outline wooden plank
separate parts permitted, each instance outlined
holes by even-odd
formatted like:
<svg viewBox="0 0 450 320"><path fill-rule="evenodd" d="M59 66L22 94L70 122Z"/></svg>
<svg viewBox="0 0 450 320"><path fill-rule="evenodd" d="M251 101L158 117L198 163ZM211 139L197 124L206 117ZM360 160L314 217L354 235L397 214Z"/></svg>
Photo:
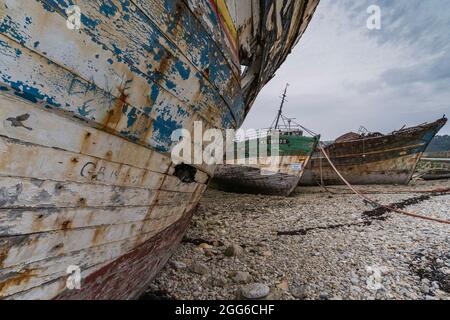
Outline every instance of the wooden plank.
<svg viewBox="0 0 450 320"><path fill-rule="evenodd" d="M143 188L137 188L94 184L90 183L59 182L55 181L23 178L3 177L0 180L0 207L5 209L20 208L68 208L87 207L91 208L100 207L139 206L144 206L152 204L157 191Z"/></svg>
<svg viewBox="0 0 450 320"><path fill-rule="evenodd" d="M28 118L24 123L27 127L14 127L10 121L0 122L0 134L12 138L45 146L80 153L118 163L122 163L160 173L166 173L172 161L170 157L148 148L111 134L97 129L86 127L85 123L78 122L61 116L47 110L41 110L30 103L10 94L2 94L0 98L0 119L10 119L26 114ZM205 164L195 166L211 175L215 167ZM204 183L208 177L203 174L200 182ZM201 120L195 118L192 120Z"/></svg>
<svg viewBox="0 0 450 320"><path fill-rule="evenodd" d="M148 238L163 230L181 218L186 208L186 202L182 206L158 206L150 209L145 220L121 224L115 224L64 230L9 237L0 237L1 258L0 265L2 269L18 265L22 265L64 254L114 242L130 239L140 236Z"/></svg>
<svg viewBox="0 0 450 320"><path fill-rule="evenodd" d="M30 288L24 292L17 293L6 297L5 300L50 300L66 289L67 281L67 275L66 275L31 288ZM100 265L86 270L82 270L81 275L82 278L85 278L96 270L102 266ZM8 284L3 290L9 293L14 292L10 289L11 285ZM22 283L26 280L19 278L19 282L22 281ZM22 276L25 274L20 274L18 276Z"/></svg>
<svg viewBox="0 0 450 320"><path fill-rule="evenodd" d="M14 93L35 103L40 103L49 108L53 108L57 111L66 111L91 120L94 126L107 127L117 134L134 141L139 140L161 151L168 151L174 143L171 139L172 132L180 127L192 132L194 120L200 120L209 128L213 121L219 121L220 114L209 109L208 120L204 121L200 114L185 108L172 105L169 99L153 107L149 115L108 94L97 87L93 89L91 84L69 73L64 69L55 64L49 64L48 60L22 47L0 34L0 53L3 57L0 61L0 80L14 88ZM90 111L86 113L87 103ZM40 97L42 101L38 101L36 97ZM2 86L2 90L9 89ZM0 92L5 95L5 90Z"/></svg>
<svg viewBox="0 0 450 320"><path fill-rule="evenodd" d="M203 27L207 32L213 38L214 42L221 50L222 54L226 56L228 61L230 61L237 71L238 74L240 74L240 67L239 60L235 53L232 51L230 46L225 45L224 40L226 37L225 33L220 24L219 17L215 9L215 5L214 0L186 0L187 4L191 11L196 17Z"/></svg>
<svg viewBox="0 0 450 320"><path fill-rule="evenodd" d="M132 250L138 244L147 241L153 234L149 235L141 235L137 237L93 247L86 249L30 263L31 264L16 266L4 269L0 277L0 297L11 299L27 299L32 296L39 299L53 298L60 290L50 295L51 290L43 289L48 287L52 287L51 283L62 278L65 283L67 278L67 270L68 266L78 266L82 272L82 280L105 265L110 263L124 254ZM65 284L60 288L65 290ZM39 291L37 295L30 295Z"/></svg>
<svg viewBox="0 0 450 320"><path fill-rule="evenodd" d="M21 2L7 0L7 10L9 19L4 19L3 24L10 37L67 69L117 98L123 97L126 88L125 96L129 104L144 112L150 112L154 104L168 100L170 96L180 99L175 105L179 105L181 100L183 108L195 102L197 109L205 111L216 107L216 115L223 115L228 109L221 97L201 75L193 71L187 59L156 29L149 26L149 20L136 8L128 13L118 10L116 5L110 2L111 10L116 10L115 14L111 16L102 9L107 5L101 5L100 1L78 1L83 15L81 32L74 32L66 28L65 4L45 1ZM28 21L29 23L13 23L9 21ZM52 29L51 38L46 28ZM164 96L159 101L155 101L159 95ZM49 7L58 11L48 12ZM54 45L62 42L64 46ZM90 24L86 21L96 21ZM89 106L92 113L93 106ZM41 25L45 23L46 29Z"/></svg>
<svg viewBox="0 0 450 320"><path fill-rule="evenodd" d="M139 187L150 189L158 189L163 182L164 174L149 171L92 157L56 149L23 142L0 136L0 175L59 181L63 182L66 181L120 186Z"/></svg>
<svg viewBox="0 0 450 320"><path fill-rule="evenodd" d="M193 64L219 91L222 96L229 106L234 106L232 109L234 114L242 116L243 104L240 87L240 71L234 64L230 65L223 54L223 48L219 48L209 33L194 16L184 2L176 2L169 0L148 0L146 1L133 1L157 26L162 32Z"/></svg>
<svg viewBox="0 0 450 320"><path fill-rule="evenodd" d="M44 208L22 209L0 209L0 233L2 237L7 236L15 236L36 233L93 227L116 224L120 224L143 221L148 214L149 206L134 206L132 207L88 208Z"/></svg>
<svg viewBox="0 0 450 320"><path fill-rule="evenodd" d="M33 130L29 130L23 127L14 127L11 122L5 120L0 122L0 135L44 146L57 148L69 151L128 165L161 173L166 173L171 162L170 158L150 149L116 136L97 129L87 127L86 125L58 115L48 111L37 108L32 104L21 99L16 96L6 95L0 95L0 119L14 118L25 114L30 117L23 123Z"/></svg>

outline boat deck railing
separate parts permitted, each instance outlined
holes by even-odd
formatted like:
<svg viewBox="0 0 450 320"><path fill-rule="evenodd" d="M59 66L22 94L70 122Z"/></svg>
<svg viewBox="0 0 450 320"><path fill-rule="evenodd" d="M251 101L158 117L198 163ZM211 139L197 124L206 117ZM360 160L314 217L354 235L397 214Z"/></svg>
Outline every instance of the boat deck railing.
<svg viewBox="0 0 450 320"><path fill-rule="evenodd" d="M289 127L285 126L280 126L276 129L272 128L265 128L256 130L252 129L244 130L239 130L236 134L234 141L237 142L242 142L246 140L263 139L277 134L285 136L303 136L304 132L300 126L293 126Z"/></svg>

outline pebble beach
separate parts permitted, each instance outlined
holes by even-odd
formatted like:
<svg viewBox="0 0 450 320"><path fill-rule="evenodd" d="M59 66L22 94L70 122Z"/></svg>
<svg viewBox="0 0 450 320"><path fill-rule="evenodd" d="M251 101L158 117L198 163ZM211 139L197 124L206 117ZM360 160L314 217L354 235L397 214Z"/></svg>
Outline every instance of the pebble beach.
<svg viewBox="0 0 450 320"><path fill-rule="evenodd" d="M183 241L171 259L148 289L142 299L220 299L315 300L362 300L387 299L450 300L450 225L409 217L377 208L353 194L344 185L326 190L318 187L299 187L291 197L274 197L259 195L233 194L210 189L206 193ZM450 221L450 194L446 192L424 193L419 191L450 188L450 179L432 182L414 181L408 186L359 186L369 197L385 205L389 205L426 216Z"/></svg>

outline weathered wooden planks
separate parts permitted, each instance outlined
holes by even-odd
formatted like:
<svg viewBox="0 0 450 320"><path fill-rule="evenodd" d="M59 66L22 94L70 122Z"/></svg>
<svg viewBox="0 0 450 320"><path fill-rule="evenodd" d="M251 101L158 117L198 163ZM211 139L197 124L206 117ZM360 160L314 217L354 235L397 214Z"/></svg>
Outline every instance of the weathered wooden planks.
<svg viewBox="0 0 450 320"><path fill-rule="evenodd" d="M328 145L325 149L334 165L350 184L408 184L413 175L419 160L433 138L446 123L447 119L443 118L434 122L404 129L385 135L378 134L366 136L356 136L344 139L350 135L339 138L332 144ZM341 184L344 183L321 153L317 153L310 162L300 183L302 185L317 185L321 183L328 185Z"/></svg>
<svg viewBox="0 0 450 320"><path fill-rule="evenodd" d="M68 181L130 187L139 187L151 189L158 189L161 185L163 181L164 175L162 174L105 160L41 146L33 144L25 143L12 139L0 137L0 149L4 151L0 153L0 175L40 179L48 179L61 182ZM29 162L23 159L33 159Z"/></svg>
<svg viewBox="0 0 450 320"><path fill-rule="evenodd" d="M227 162L227 164L218 166L215 173L213 183L220 189L232 192L267 194L289 196L297 186L304 172L305 167L310 159L309 155L301 155L299 156L277 156L261 157L255 160L255 164L249 164L251 159L244 159L248 163L242 163L231 161Z"/></svg>
<svg viewBox="0 0 450 320"><path fill-rule="evenodd" d="M7 35L55 63L61 65L91 84L88 90L92 90L96 87L110 93L117 98L123 97L125 91L127 103L148 114L154 106L162 105L166 100L174 101L174 105L186 110L195 100L197 111L218 108L216 114L223 115L227 113L227 107L208 82L199 72L195 73L194 68L179 51L175 45L169 42L148 18L135 7L133 11L122 12L115 7L120 5L111 3L111 10L116 10L113 15L99 9L106 5L100 1L82 1L78 4L82 10L85 24L79 33L71 31L65 27L66 20L63 13L67 5L53 3L49 6L56 6L57 12L45 11L43 4L33 1L27 3L15 2L8 4L8 14L3 23L9 31ZM85 112L95 113L95 105L89 103L83 107ZM61 48L54 43L71 43L70 51ZM51 36L46 32L47 28L54 28ZM95 21L95 27L87 23L86 20ZM166 112L173 111L177 108L166 108ZM9 21L24 21L24 23L13 23ZM46 28L41 27L44 20ZM124 15L129 16L124 20Z"/></svg>
<svg viewBox="0 0 450 320"><path fill-rule="evenodd" d="M145 220L133 221L133 219L124 223L119 222L116 225L112 219L109 224L94 225L90 226L88 224L81 228L71 229L58 229L54 231L38 233L33 233L17 236L9 236L0 238L0 244L3 252L5 252L0 261L0 265L2 269L19 265L23 267L27 264L34 262L69 253L115 242L131 239L138 237L142 239L150 237L163 230L179 219L184 212L186 206L184 201L183 204L178 206L161 206L150 208L146 213ZM40 219L38 214L31 224L31 227L38 224ZM89 215L81 215L76 219L90 219ZM59 220L54 220L49 217L47 223L55 223ZM92 211L96 216L102 211ZM47 228L55 228L54 224L52 227L48 226ZM69 222L66 226L71 227Z"/></svg>
<svg viewBox="0 0 450 320"><path fill-rule="evenodd" d="M193 14L195 15L207 32L212 38L214 42L221 50L228 60L234 67L236 73L240 75L240 64L238 55L226 39L227 36L220 22L219 12L217 10L215 0L186 0L188 6Z"/></svg>
<svg viewBox="0 0 450 320"><path fill-rule="evenodd" d="M106 263L110 263L115 259L150 239L160 231L175 223L182 215L185 210L180 207L176 208L164 207L168 210L158 210L158 218L152 217L153 221L150 225L148 221L141 222L142 228L135 228L141 233L131 234L123 239L119 237L121 230L129 228L130 224L114 225L103 225L93 229L96 243L88 247L84 247L82 243L57 247L59 255L52 251L43 258L32 261L24 261L20 264L3 268L0 273L0 279L6 278L4 282L0 281L0 296L6 296L50 282L65 276L67 267L71 265L78 265L86 276L97 270ZM61 236L67 234L64 245L83 230L53 232L49 234L38 234L27 237L27 242L23 238L11 237L10 243L21 242L20 253L31 249L25 244L33 243L34 250L41 250L49 240L61 239ZM112 232L120 233L114 237L116 241L102 242L100 236L103 240L105 236L111 237ZM17 253L17 247L12 245L8 258L14 253ZM16 254L13 258L18 259L24 256ZM23 279L18 284L17 277ZM135 223L130 226L140 225ZM89 228L87 234L91 232Z"/></svg>
<svg viewBox="0 0 450 320"><path fill-rule="evenodd" d="M26 298L82 297L89 298L128 298L140 292L165 262L187 228L192 213L206 187L215 166L199 165L191 183L182 182L181 174L171 162L169 152L174 144L170 136L175 129L183 128L193 132L194 121L201 120L203 130L214 127L222 129L239 126L243 121L245 105L240 83L238 2L219 0L174 1L170 0L80 0L73 4L80 6L82 27L78 32L66 29L66 9L72 1L33 0L25 1L3 0L0 6L0 297L17 299ZM65 288L68 265L79 265L86 280L81 291L69 292ZM260 37L259 29L253 36ZM253 26L262 25L253 20Z"/></svg>
<svg viewBox="0 0 450 320"><path fill-rule="evenodd" d="M22 208L76 208L81 206L93 208L124 206L134 206L151 205L156 195L156 190L141 188L135 188L85 183L63 182L24 178L2 177L0 189L0 206L5 209Z"/></svg>

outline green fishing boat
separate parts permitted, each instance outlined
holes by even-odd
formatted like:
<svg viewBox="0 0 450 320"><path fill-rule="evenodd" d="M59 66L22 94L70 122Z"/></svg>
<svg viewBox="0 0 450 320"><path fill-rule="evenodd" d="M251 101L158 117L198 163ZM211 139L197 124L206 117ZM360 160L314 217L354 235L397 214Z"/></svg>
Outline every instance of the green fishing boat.
<svg viewBox="0 0 450 320"><path fill-rule="evenodd" d="M248 137L241 141L237 141L231 146L227 148L225 163L217 166L212 184L216 188L229 192L289 196L297 186L308 162L320 139L319 135L305 136L304 132L306 129L297 124L293 124L293 120L283 116L282 111L286 96L287 87L286 86L278 114L271 128L266 130L261 130L253 137Z"/></svg>

